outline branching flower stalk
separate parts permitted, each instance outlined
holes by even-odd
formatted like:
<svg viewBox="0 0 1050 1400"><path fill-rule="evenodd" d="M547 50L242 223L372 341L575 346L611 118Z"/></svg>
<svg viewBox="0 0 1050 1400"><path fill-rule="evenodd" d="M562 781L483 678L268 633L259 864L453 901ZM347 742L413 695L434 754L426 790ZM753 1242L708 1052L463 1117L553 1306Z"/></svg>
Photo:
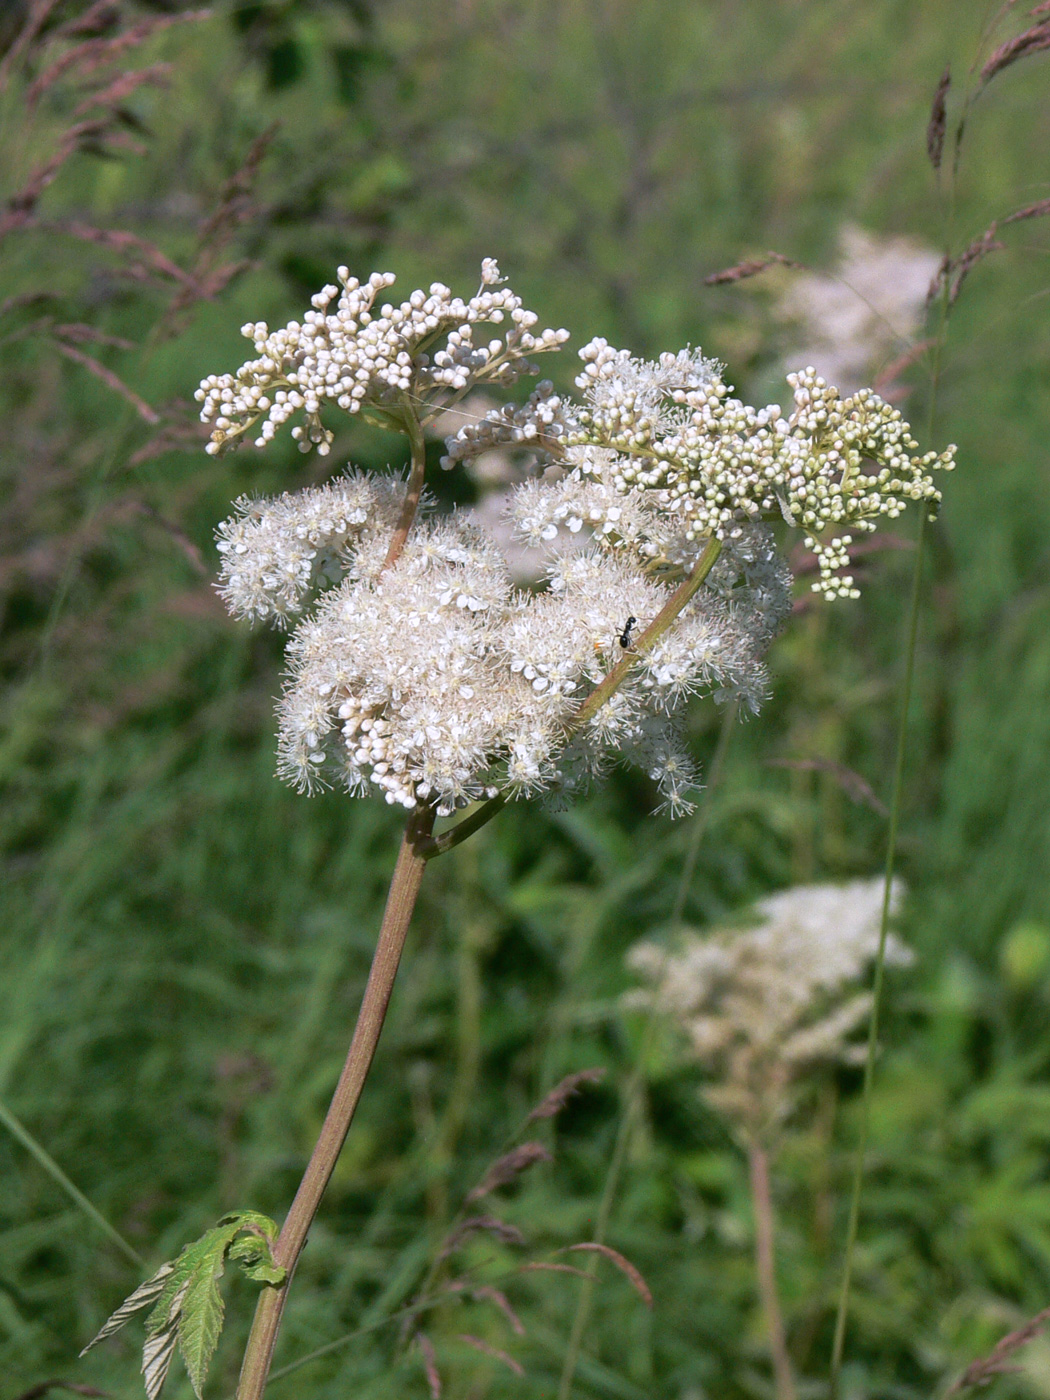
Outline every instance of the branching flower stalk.
<svg viewBox="0 0 1050 1400"><path fill-rule="evenodd" d="M776 1276L774 1207L770 1171L784 1129L814 1073L822 1064L865 1061L868 1048L854 1040L856 1030L872 1012L873 995L852 989L872 960L900 964L911 962L911 950L885 930L885 919L896 909L902 892L899 883L892 884L885 908L882 879L837 886L798 886L760 901L748 926L682 936L674 949L643 941L628 955L631 966L652 984L652 990L633 994L632 1000L672 1020L689 1047L689 1055L712 1073L703 1096L724 1115L746 1155L754 1218L756 1279L778 1400L793 1400L796 1394Z"/></svg>
<svg viewBox="0 0 1050 1400"><path fill-rule="evenodd" d="M721 552L721 544L716 538L710 538L692 571L633 645L631 652L644 654L674 622L701 586L705 583ZM565 727L564 736L567 742L594 717L622 684L636 657L628 652L614 666L580 706ZM428 855L445 853L477 831L505 805L506 799L504 793L498 793L479 806L475 812L438 836L431 838L426 847Z"/></svg>
<svg viewBox="0 0 1050 1400"><path fill-rule="evenodd" d="M770 1160L768 1150L758 1142L751 1142L747 1148L750 1187L754 1216L755 1238L755 1261L757 1286L765 1322L777 1400L796 1400L796 1388L787 1342L776 1275L775 1243L776 1232L770 1175Z"/></svg>
<svg viewBox="0 0 1050 1400"><path fill-rule="evenodd" d="M397 304L376 302L395 279L376 272L363 284L342 267L302 319L273 332L262 322L243 327L257 354L234 374L209 375L197 392L213 455L251 440L263 448L290 418L301 451L329 452L334 436L321 415L333 406L404 433L410 446L409 479L350 470L326 484L266 500L243 498L219 529L220 591L234 616L290 629L286 680L278 711L278 773L303 792L338 783L352 794L377 793L409 813L369 978L344 1070L295 1200L258 1277L264 1284L242 1368L237 1400L262 1397L291 1279L352 1119L377 1045L425 865L478 830L509 801L539 796L556 805L571 802L619 761L643 766L672 816L692 811L699 778L681 729L688 700L698 693L757 712L768 688L763 656L791 610L791 574L777 547L772 523L798 524L821 559L821 592L854 596L845 526L867 530L913 501L940 500L929 470L952 467L952 451L920 457L899 413L866 389L844 400L810 369L789 377L795 406L786 418L775 404L758 412L729 397L718 365L690 348L646 363L595 339L581 351L583 402L573 404L544 381L522 406L497 409L448 438L444 466L467 463L494 447L527 453L533 469L511 492L508 511L520 539L549 551L545 587L516 590L503 550L461 510L440 515L425 493L425 427L478 385L506 386L537 369L531 357L560 348L568 332L543 329L486 259L478 292L466 302L438 282ZM154 1329L147 1391L156 1400L177 1339L197 1386L218 1336L217 1326L197 1327L180 1292ZM223 1262L229 1225L207 1257L211 1292ZM454 827L433 836L434 821L472 807ZM478 330L506 322L510 329L484 341Z"/></svg>
<svg viewBox="0 0 1050 1400"><path fill-rule="evenodd" d="M392 568L401 555L419 509L424 487L426 462L425 445L422 427L414 411L408 408L405 415L405 427L411 450L411 466L402 509L383 564L384 569Z"/></svg>

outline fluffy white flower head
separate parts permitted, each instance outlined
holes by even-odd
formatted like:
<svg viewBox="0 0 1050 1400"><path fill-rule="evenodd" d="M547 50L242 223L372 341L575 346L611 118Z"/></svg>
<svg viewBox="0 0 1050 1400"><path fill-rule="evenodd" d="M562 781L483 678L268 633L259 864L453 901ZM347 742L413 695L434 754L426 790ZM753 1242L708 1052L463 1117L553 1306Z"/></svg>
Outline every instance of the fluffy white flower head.
<svg viewBox="0 0 1050 1400"><path fill-rule="evenodd" d="M767 641L767 620L746 580L749 562L727 551L710 588L701 590L674 628L639 660L624 684L585 726L569 735L574 712L624 653L625 620L659 614L673 589L618 558L594 549L553 563L546 591L516 591L501 551L463 512L418 520L396 564L385 568L386 547L405 487L400 479L353 473L326 485L264 501L240 501L235 517L220 526L221 593L235 615L292 627L287 685L279 709L279 772L303 790L337 780L357 794L371 789L410 809L425 801L445 812L496 792L576 794L618 759L634 760L650 773L671 812L687 811L696 776L677 729L685 701L697 690L737 697L756 709L766 688L761 656ZM769 541L756 540L753 550L769 551Z"/></svg>
<svg viewBox="0 0 1050 1400"><path fill-rule="evenodd" d="M884 886L881 878L838 885L797 886L759 901L746 925L687 935L673 952L646 941L636 946L628 956L629 965L653 985L651 991L635 995L634 1000L657 1008L682 1030L693 1057L713 1071L713 1081L704 1088L707 1099L727 1116L743 1138L763 1143L789 1115L796 1101L796 1082L817 1064L854 1059L858 1048L853 1034L871 1011L871 995L851 989L877 954ZM887 962L904 966L913 960L911 950L891 934L886 949ZM901 883L894 882L890 910L895 913L904 892Z"/></svg>
<svg viewBox="0 0 1050 1400"><path fill-rule="evenodd" d="M394 278L377 272L362 283L342 267L303 319L272 333L263 322L244 327L259 356L233 374L209 375L198 392L214 451L239 444L254 430L261 448L295 412L304 418L292 431L302 448L326 452L332 436L319 415L330 404L403 430L413 450L409 481L351 471L325 485L265 500L241 499L219 530L220 592L235 616L291 628L288 678L279 711L279 772L303 790L337 780L356 793L379 789L390 803L448 813L480 797L544 794L565 801L624 759L644 768L672 814L690 811L697 778L680 730L687 700L699 692L757 709L767 688L762 656L790 610L790 576L767 522L784 517L812 532L898 513L906 498L937 499L927 467L950 465L950 454L911 459L912 442L899 415L866 390L845 401L810 371L791 377L796 408L786 420L776 406L756 411L729 397L718 365L690 348L648 363L596 339L582 350L584 403L572 405L544 381L523 406L492 409L448 439L447 466L496 448L526 446L553 465L543 476L510 486L507 511L521 539L550 553L545 588L516 590L501 546L460 511L440 519L426 504L424 430L480 383L505 385L536 368L528 356L560 347L567 332L543 330L486 258L479 292L465 301L439 282L396 305L376 302ZM838 575L850 536L841 533L818 549L827 592L851 592L851 579ZM503 338L475 341L478 326L510 321Z"/></svg>

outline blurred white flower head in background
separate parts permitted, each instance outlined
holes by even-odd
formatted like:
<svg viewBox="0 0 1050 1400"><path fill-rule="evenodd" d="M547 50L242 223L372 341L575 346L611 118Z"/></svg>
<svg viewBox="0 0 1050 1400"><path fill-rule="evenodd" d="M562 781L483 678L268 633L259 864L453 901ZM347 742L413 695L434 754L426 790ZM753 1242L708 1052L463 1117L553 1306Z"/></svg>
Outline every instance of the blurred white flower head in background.
<svg viewBox="0 0 1050 1400"><path fill-rule="evenodd" d="M838 257L833 275L806 271L792 276L779 301L776 314L795 328L789 362L809 364L846 394L871 381L872 375L908 350L922 328L927 291L941 261L941 254L908 237L886 237L868 232L854 224L847 224L840 230Z"/></svg>
<svg viewBox="0 0 1050 1400"><path fill-rule="evenodd" d="M706 935L688 933L672 951L650 941L637 944L628 955L628 966L652 984L651 989L630 994L629 1003L653 1008L677 1026L687 1041L690 1056L711 1072L703 1091L708 1101L726 1116L742 1141L766 1145L796 1105L798 1081L820 1063L851 1062L865 1052L854 1036L871 1011L871 995L854 987L877 954L884 887L882 878L840 884L797 886L757 901L746 925L718 929ZM886 948L887 963L907 966L913 959L912 951L891 933ZM891 914L898 910L904 887L897 881L892 888Z"/></svg>

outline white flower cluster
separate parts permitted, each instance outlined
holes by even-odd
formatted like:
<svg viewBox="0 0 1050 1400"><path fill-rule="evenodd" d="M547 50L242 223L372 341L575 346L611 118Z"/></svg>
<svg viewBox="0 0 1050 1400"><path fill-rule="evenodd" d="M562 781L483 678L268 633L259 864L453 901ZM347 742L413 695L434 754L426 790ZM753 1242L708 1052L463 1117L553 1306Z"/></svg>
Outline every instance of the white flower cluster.
<svg viewBox="0 0 1050 1400"><path fill-rule="evenodd" d="M711 580L649 651L638 657L625 682L586 724L568 736L575 711L621 657L627 618L649 622L666 603L673 589L624 560L593 548L554 562L545 592L516 592L499 548L461 513L418 521L394 567L383 567L402 488L396 480L353 474L326 485L267 501L238 503L237 514L219 528L222 563L220 590L235 615L286 622L320 597L297 625L288 647L290 673L279 711L280 772L303 790L336 778L354 793L379 788L388 800L411 808L426 801L445 814L472 800L499 792L572 796L620 758L641 764L655 781L672 813L686 810L695 775L677 728L678 713L689 695L702 689L758 707L766 682L761 659L773 620L766 576L778 576L767 531L754 528L725 552ZM781 580L779 615L789 606Z"/></svg>
<svg viewBox="0 0 1050 1400"><path fill-rule="evenodd" d="M627 957L630 966L653 983L653 991L633 994L632 1001L656 1008L678 1025L688 1039L693 1056L712 1070L714 1080L704 1088L707 1099L728 1117L744 1141L765 1143L795 1107L795 1082L817 1063L857 1059L858 1045L850 1038L871 1009L870 994L849 991L877 953L884 886L881 878L845 884L794 887L758 902L748 926L686 937L674 953L647 941L636 946ZM887 941L886 961L904 966L913 960L911 950L892 934ZM904 888L895 881L890 904L895 912Z"/></svg>
<svg viewBox="0 0 1050 1400"><path fill-rule="evenodd" d="M794 363L814 364L825 378L849 392L865 383L876 369L902 355L921 333L928 289L940 263L941 253L907 238L875 235L849 222L839 231L836 265L832 274L803 271L790 275L776 308L777 318L793 327Z"/></svg>
<svg viewBox="0 0 1050 1400"><path fill-rule="evenodd" d="M551 460L545 474L508 490L508 513L521 540L549 551L545 588L516 591L502 548L461 511L441 519L415 510L422 484L421 431L481 383L505 384L534 369L527 355L559 348L567 332L543 330L486 258L479 293L465 302L438 282L396 306L374 302L394 278L378 272L361 283L340 267L339 282L313 297L314 311L274 333L262 322L244 328L260 356L232 375L208 376L198 392L204 420L213 423L212 452L237 443L259 422L255 444L263 447L294 412L302 411L299 446L326 451L332 437L319 418L326 403L400 427L414 443L410 483L353 472L326 485L266 501L241 500L219 531L222 595L235 616L296 626L288 648L291 669L280 709L280 772L304 790L336 778L356 793L372 788L410 809L426 803L443 815L486 794L571 796L621 758L642 764L674 814L686 810L697 779L678 730L684 701L698 691L758 708L766 685L762 656L790 609L790 577L766 521L782 517L804 528L821 559L825 592L850 593L846 534L818 543L815 533L898 514L908 499L940 499L926 468L951 466L951 452L918 458L901 415L866 390L844 401L810 370L791 377L796 406L787 420L775 405L757 412L729 396L717 365L690 349L645 363L596 339L582 351L584 404L568 404L544 382L522 407L491 408L450 437L445 465L522 445ZM505 337L474 345L475 326L511 321ZM630 666L618 665L654 621ZM552 549L576 538L583 548ZM714 552L693 572L712 539Z"/></svg>
<svg viewBox="0 0 1050 1400"><path fill-rule="evenodd" d="M235 502L235 515L217 527L217 548L222 556L219 591L232 615L252 621L269 619L282 626L299 611L309 590L340 581L349 566L354 546L364 532L393 531L404 497L404 481L398 476L379 478L353 472L321 487L295 494L287 493L263 503L246 496Z"/></svg>
<svg viewBox="0 0 1050 1400"><path fill-rule="evenodd" d="M539 318L513 292L500 286L502 279L495 260L484 259L480 291L466 302L441 283L414 292L398 306L386 302L375 311L375 298L396 280L391 273L373 273L363 285L342 266L337 271L339 286L329 284L312 298L313 311L273 332L265 322L247 323L241 331L254 345L258 358L247 362L234 374L208 375L196 392L202 422L215 425L206 451L213 454L238 444L259 423L254 445L263 448L293 414L301 410L305 424L291 429L302 451L328 452L334 435L321 422L321 407L328 402L354 415L367 408L399 424L406 404L414 411L420 403L436 412L456 401L477 383L511 384L521 373L536 373L527 356L556 349L568 338L567 330L535 330ZM474 327L500 323L507 319L513 326L504 336L475 345Z"/></svg>
<svg viewBox="0 0 1050 1400"><path fill-rule="evenodd" d="M588 528L603 547L631 551L648 569L688 568L708 536L731 539L742 523L782 518L806 531L806 545L817 554L821 578L813 587L829 596L857 596L852 577L845 573L852 536L844 529L873 530L879 517L896 518L910 499L935 504L941 499L929 471L952 468L954 449L912 457L917 445L899 412L866 388L845 400L810 368L788 376L795 405L786 419L777 404L757 410L730 396L717 364L689 350L644 363L596 338L580 352L585 368L575 383L586 392L584 405L567 402L544 380L522 407L507 406L460 430L447 444L446 467L506 444L529 447L566 470L556 490L543 485L519 503L517 521L526 539L551 539L559 530Z"/></svg>

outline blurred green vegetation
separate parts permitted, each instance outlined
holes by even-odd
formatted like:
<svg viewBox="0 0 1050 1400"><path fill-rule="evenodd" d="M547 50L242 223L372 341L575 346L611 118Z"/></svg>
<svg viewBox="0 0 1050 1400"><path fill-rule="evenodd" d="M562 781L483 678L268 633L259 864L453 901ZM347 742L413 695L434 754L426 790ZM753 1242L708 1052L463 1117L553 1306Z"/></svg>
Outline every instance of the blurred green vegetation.
<svg viewBox="0 0 1050 1400"><path fill-rule="evenodd" d="M139 1252L158 1263L233 1206L284 1213L345 1053L396 848L397 820L382 804L295 795L273 779L272 699L279 685L280 639L230 624L211 590L212 530L234 496L306 484L330 469L284 442L216 460L203 456L191 396L201 375L242 361L241 322L295 316L338 263L473 290L481 256L491 254L544 322L651 353L691 342L724 359L745 395L772 393L788 334L774 321L770 282L705 287L705 275L768 249L822 268L846 221L960 250L995 218L1048 193L1050 135L1046 56L1032 55L995 79L969 112L956 193L936 188L923 137L934 85L949 59L960 91L990 12L982 0L649 0L460 0L440 8L412 0L256 0L161 30L125 56L127 67L169 62L166 87L138 87L77 148L2 242L2 706L0 1098ZM960 447L927 568L900 861L910 892L902 927L920 961L890 980L845 1376L847 1395L925 1397L1050 1299L1050 525L1048 228L1035 220L1003 233L1007 247L974 268L951 318L935 405L924 361L908 370L907 416ZM506 1191L497 1211L544 1251L589 1238L642 1030L621 1008L626 948L667 926L690 830L653 817L645 778L623 775L564 817L518 806L431 870L371 1083L297 1277L275 1365L379 1322L411 1298L464 1195L534 1102L566 1072L602 1065L609 1073L540 1132L556 1156ZM773 766L777 758L847 764L888 800L911 553L876 554L859 603L806 607L773 651L774 690L764 714L734 732L685 910L698 927L786 883L876 873L884 855L885 820L844 793L831 772ZM771 1394L753 1280L746 1166L686 1065L662 1041L646 1066L645 1097L608 1237L646 1276L657 1303L649 1315L615 1271L603 1273L575 1387L580 1396L730 1400ZM0 1394L13 1397L53 1376L138 1395L135 1327L78 1364L75 1353L140 1277L14 1138L0 1128ZM778 1165L779 1265L792 1352L802 1378L826 1377L860 1079L846 1071L818 1086ZM449 1396L548 1396L555 1391L579 1280L535 1271L501 1283L528 1330L517 1340L494 1308L453 1300L426 1321ZM0 103L0 176L8 213L78 117L85 81L76 68L46 86L28 115L29 83L84 36L56 33L90 8L67 2L12 66ZM399 1347L397 1323L367 1333L270 1387L274 1397L426 1396L420 1352ZM231 1393L253 1298L235 1281L210 1393ZM331 460L381 467L401 447L366 427L342 425ZM1024 1373L995 1381L991 1395L1050 1396L1050 1350L1034 1347ZM191 287L140 248L69 234L69 224L130 231L194 273ZM483 1278L513 1269L516 1251L481 1239L466 1257ZM525 1377L454 1340L466 1331L514 1353ZM693 720L697 755L712 755L720 720L702 706ZM101 364L162 416L153 424L96 371ZM9 55L24 14L12 7L0 23ZM172 5L124 11L133 20L177 15ZM572 352L543 371L571 381Z"/></svg>

